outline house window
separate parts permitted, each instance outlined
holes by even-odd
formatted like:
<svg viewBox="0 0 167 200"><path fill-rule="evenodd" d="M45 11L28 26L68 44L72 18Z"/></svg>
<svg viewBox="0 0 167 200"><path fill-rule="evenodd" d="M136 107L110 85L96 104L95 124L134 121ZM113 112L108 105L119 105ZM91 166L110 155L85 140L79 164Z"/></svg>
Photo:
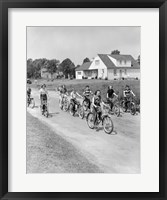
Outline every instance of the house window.
<svg viewBox="0 0 167 200"><path fill-rule="evenodd" d="M117 71L118 70L114 69L114 76L117 76Z"/></svg>
<svg viewBox="0 0 167 200"><path fill-rule="evenodd" d="M120 66L122 64L122 60L120 60Z"/></svg>
<svg viewBox="0 0 167 200"><path fill-rule="evenodd" d="M95 60L95 65L99 65L100 64L100 60Z"/></svg>
<svg viewBox="0 0 167 200"><path fill-rule="evenodd" d="M125 75L127 75L127 69L125 69Z"/></svg>
<svg viewBox="0 0 167 200"><path fill-rule="evenodd" d="M126 66L126 59L124 62Z"/></svg>
<svg viewBox="0 0 167 200"><path fill-rule="evenodd" d="M77 72L78 75L81 75L81 72Z"/></svg>

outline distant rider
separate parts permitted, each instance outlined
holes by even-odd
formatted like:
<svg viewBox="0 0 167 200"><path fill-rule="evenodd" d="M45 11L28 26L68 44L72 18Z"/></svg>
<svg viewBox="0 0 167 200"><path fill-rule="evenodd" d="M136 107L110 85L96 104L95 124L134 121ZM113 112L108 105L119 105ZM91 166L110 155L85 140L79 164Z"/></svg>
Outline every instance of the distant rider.
<svg viewBox="0 0 167 200"><path fill-rule="evenodd" d="M107 101L110 105L110 109L112 110L114 104L113 103L114 97L118 97L118 96L115 92L112 85L111 84L108 88L107 93Z"/></svg>
<svg viewBox="0 0 167 200"><path fill-rule="evenodd" d="M64 98L67 94L68 96L67 90L65 85L62 85L59 91L60 93L60 101L62 105L63 103Z"/></svg>
<svg viewBox="0 0 167 200"><path fill-rule="evenodd" d="M29 86L27 89L27 96L29 100L31 96L31 88Z"/></svg>
<svg viewBox="0 0 167 200"><path fill-rule="evenodd" d="M87 85L84 90L83 95L84 97L84 101L88 103L88 107L90 110L90 106L91 102L90 99L90 95L93 95L93 93L90 89L89 85Z"/></svg>
<svg viewBox="0 0 167 200"><path fill-rule="evenodd" d="M125 90L123 92L123 98L124 96L126 111L127 109L128 106L127 106L130 101L131 97L134 96L135 98L135 95L132 90L131 90L129 85L126 85Z"/></svg>
<svg viewBox="0 0 167 200"><path fill-rule="evenodd" d="M42 86L41 84L41 89L39 91L39 98L41 102L41 107L42 105L43 107L44 101L46 105L49 98L48 93L48 92L46 88L46 86L44 83Z"/></svg>
<svg viewBox="0 0 167 200"><path fill-rule="evenodd" d="M77 93L75 89L73 87L71 94L70 93L71 99L71 101L74 105L74 109L75 107L75 106L79 104L79 101L77 100L77 96L81 98L83 97L78 93Z"/></svg>

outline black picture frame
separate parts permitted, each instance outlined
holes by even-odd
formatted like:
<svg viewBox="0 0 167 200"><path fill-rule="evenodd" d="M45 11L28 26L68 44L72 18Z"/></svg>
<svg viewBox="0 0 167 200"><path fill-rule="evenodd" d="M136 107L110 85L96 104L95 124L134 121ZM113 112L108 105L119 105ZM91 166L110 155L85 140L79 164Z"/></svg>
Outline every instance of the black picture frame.
<svg viewBox="0 0 167 200"><path fill-rule="evenodd" d="M128 198L137 199L160 199L162 200L167 199L167 146L166 148L167 140L167 125L166 121L167 109L166 103L167 95L167 64L166 60L167 40L167 2L164 0L47 0L0 0L0 198L3 199L69 199L95 199L93 198L102 199L108 198L113 199L130 199ZM159 192L123 192L119 193L115 192L99 193L78 193L70 192L64 193L60 192L56 193L52 192L51 193L25 192L18 192L14 193L8 192L8 119L8 80L9 82L8 76L8 8L111 8L159 8L159 46L160 44L159 53L159 103L159 147Z"/></svg>

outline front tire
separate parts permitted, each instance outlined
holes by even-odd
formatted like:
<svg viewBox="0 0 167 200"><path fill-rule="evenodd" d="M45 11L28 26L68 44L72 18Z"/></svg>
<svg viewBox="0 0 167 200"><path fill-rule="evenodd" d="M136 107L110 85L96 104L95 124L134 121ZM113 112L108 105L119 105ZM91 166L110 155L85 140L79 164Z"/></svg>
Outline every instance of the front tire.
<svg viewBox="0 0 167 200"><path fill-rule="evenodd" d="M74 116L75 115L74 106L71 102L69 106L69 111L72 116Z"/></svg>
<svg viewBox="0 0 167 200"><path fill-rule="evenodd" d="M115 116L116 115L118 118L120 115L120 109L119 104L118 106L117 104L113 106L113 111Z"/></svg>
<svg viewBox="0 0 167 200"><path fill-rule="evenodd" d="M59 99L59 106L62 111L63 108L62 101L63 100Z"/></svg>
<svg viewBox="0 0 167 200"><path fill-rule="evenodd" d="M94 127L94 118L93 113L89 113L87 117L87 123L89 128L93 129Z"/></svg>
<svg viewBox="0 0 167 200"><path fill-rule="evenodd" d="M103 126L105 133L110 134L111 134L114 128L113 122L111 118L108 116L104 116L103 120L102 121Z"/></svg>
<svg viewBox="0 0 167 200"><path fill-rule="evenodd" d="M135 115L136 113L136 107L134 103L131 103L131 107L130 111L131 115Z"/></svg>
<svg viewBox="0 0 167 200"><path fill-rule="evenodd" d="M82 120L85 116L84 109L85 108L81 107L79 109L79 116Z"/></svg>

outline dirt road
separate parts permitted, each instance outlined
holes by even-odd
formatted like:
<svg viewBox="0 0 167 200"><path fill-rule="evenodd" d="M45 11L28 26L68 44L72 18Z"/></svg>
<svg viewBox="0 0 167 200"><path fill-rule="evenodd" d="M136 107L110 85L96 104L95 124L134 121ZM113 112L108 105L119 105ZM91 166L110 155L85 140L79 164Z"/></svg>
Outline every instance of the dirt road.
<svg viewBox="0 0 167 200"><path fill-rule="evenodd" d="M128 113L121 113L122 117L117 117L113 116L112 118L114 125L114 131L111 135L106 134L101 128L99 131L89 129L87 125L86 120L83 120L78 117L73 117L68 113L61 111L58 105L58 93L53 91L49 91L49 111L50 115L48 119L41 115L39 107L40 104L38 91L33 88L32 95L35 99L36 106L34 109L28 108L27 111L33 116L39 119L43 123L51 128L55 133L63 138L75 147L90 162L98 167L102 172L107 173L140 173L140 114L133 116Z"/></svg>

